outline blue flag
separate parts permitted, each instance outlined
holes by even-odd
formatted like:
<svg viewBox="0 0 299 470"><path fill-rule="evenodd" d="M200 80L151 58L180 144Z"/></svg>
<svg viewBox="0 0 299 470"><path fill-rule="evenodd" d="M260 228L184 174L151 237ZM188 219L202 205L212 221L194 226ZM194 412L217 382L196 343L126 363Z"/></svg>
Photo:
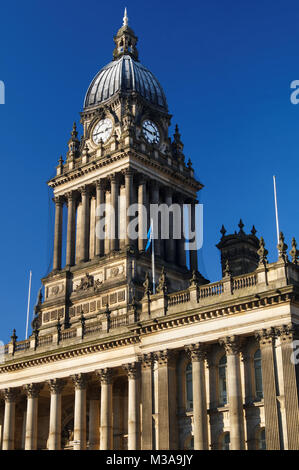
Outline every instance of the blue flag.
<svg viewBox="0 0 299 470"><path fill-rule="evenodd" d="M153 233L152 227L152 223L151 225L147 235L147 241L148 239L147 244L145 250L146 251L147 251L151 244L152 240L152 231Z"/></svg>

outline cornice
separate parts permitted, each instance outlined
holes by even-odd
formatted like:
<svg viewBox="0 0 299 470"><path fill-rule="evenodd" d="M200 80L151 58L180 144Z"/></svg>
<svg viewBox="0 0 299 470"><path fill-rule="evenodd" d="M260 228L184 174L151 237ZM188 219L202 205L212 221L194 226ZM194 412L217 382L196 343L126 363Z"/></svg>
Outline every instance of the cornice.
<svg viewBox="0 0 299 470"><path fill-rule="evenodd" d="M22 360L15 359L6 363L0 367L0 373L12 372L18 370L39 365L46 364L83 355L125 346L129 344L138 344L142 341L142 336L173 328L233 315L239 315L247 311L263 307L267 307L271 308L274 304L279 304L294 301L299 302L299 296L294 293L293 286L287 286L277 292L257 299L255 294L238 300L233 304L227 301L215 306L198 306L186 313L172 314L163 317L147 320L130 325L127 325L128 333L116 334L100 341L96 339L82 344L70 346L42 353L37 353ZM251 334L254 335L254 329Z"/></svg>
<svg viewBox="0 0 299 470"><path fill-rule="evenodd" d="M80 177L111 164L113 162L119 161L128 158L133 157L152 168L155 171L159 170L160 172L172 177L176 180L178 180L185 184L187 184L196 190L201 190L204 186L193 178L179 173L177 169L162 165L161 163L154 159L144 155L135 150L120 148L114 155L110 155L93 161L81 166L80 168L71 170L65 174L57 176L47 182L50 187L55 188Z"/></svg>

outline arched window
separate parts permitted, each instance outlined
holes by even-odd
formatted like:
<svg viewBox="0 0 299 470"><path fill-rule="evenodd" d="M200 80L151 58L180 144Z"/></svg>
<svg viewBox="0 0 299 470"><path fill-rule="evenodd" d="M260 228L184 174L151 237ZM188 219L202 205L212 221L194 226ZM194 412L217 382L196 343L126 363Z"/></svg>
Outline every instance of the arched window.
<svg viewBox="0 0 299 470"><path fill-rule="evenodd" d="M220 450L230 450L230 434L231 433L227 432L223 434L220 441Z"/></svg>
<svg viewBox="0 0 299 470"><path fill-rule="evenodd" d="M255 387L255 395L258 400L264 399L263 398L263 392L262 375L261 356L261 352L259 348L254 355L254 367Z"/></svg>
<svg viewBox="0 0 299 470"><path fill-rule="evenodd" d="M227 363L227 359L225 354L220 360L218 366L218 370L219 390L219 403L221 407L227 403L227 390L226 381Z"/></svg>
<svg viewBox="0 0 299 470"><path fill-rule="evenodd" d="M191 362L187 364L186 371L186 409L188 410L192 410L193 408L193 397L192 378L192 364Z"/></svg>
<svg viewBox="0 0 299 470"><path fill-rule="evenodd" d="M259 431L258 436L258 449L261 450L266 450L266 443L265 428L261 428Z"/></svg>

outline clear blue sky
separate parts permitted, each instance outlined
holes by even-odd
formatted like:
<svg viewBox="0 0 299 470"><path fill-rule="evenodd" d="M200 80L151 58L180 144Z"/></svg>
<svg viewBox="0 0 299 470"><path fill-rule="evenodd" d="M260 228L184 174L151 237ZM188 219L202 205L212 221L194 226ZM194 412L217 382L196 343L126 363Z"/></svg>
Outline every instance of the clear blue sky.
<svg viewBox="0 0 299 470"><path fill-rule="evenodd" d="M0 106L0 145L2 181L0 187L1 221L1 280L0 340L7 342L14 326L20 339L24 339L29 269L33 271L32 305L40 285L40 278L47 273L52 247L53 210L49 210L49 194L46 181L53 176L60 154L65 155L73 121L78 120L86 90L96 72L111 60L114 45L113 36L121 25L124 7L128 7L129 23L139 38L140 61L157 76L166 93L173 124L179 124L187 158L191 157L197 176L205 186L201 193L201 200L204 204L204 239L202 271L212 282L220 278L220 258L215 245L219 240L219 229L223 223L229 232L234 231L241 216L248 231L254 223L259 236L263 235L272 261L277 259L276 249L272 175L277 175L280 223L289 245L292 236L299 238L298 201L299 107L290 104L290 82L299 78L299 1L241 0L179 1L175 0L149 1L52 0L2 1L0 37L0 79L6 84L6 104Z"/></svg>

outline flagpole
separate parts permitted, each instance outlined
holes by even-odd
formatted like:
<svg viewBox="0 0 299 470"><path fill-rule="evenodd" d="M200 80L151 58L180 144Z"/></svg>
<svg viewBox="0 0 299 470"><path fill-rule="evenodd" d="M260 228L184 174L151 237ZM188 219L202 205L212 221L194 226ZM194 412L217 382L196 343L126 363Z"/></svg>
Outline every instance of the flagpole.
<svg viewBox="0 0 299 470"><path fill-rule="evenodd" d="M153 219L151 219L152 230L153 234L152 243L152 269L153 287L153 294L156 294L156 290L155 275L155 254L154 249L155 245L154 244L155 234L153 224Z"/></svg>
<svg viewBox="0 0 299 470"><path fill-rule="evenodd" d="M26 341L28 338L28 334L29 316L30 305L31 289L32 271L30 270L29 288L28 295L27 313L26 328Z"/></svg>
<svg viewBox="0 0 299 470"><path fill-rule="evenodd" d="M278 245L279 243L279 226L278 211L277 200L276 183L276 178L274 175L273 177L274 191L275 209L276 222L277 240Z"/></svg>

